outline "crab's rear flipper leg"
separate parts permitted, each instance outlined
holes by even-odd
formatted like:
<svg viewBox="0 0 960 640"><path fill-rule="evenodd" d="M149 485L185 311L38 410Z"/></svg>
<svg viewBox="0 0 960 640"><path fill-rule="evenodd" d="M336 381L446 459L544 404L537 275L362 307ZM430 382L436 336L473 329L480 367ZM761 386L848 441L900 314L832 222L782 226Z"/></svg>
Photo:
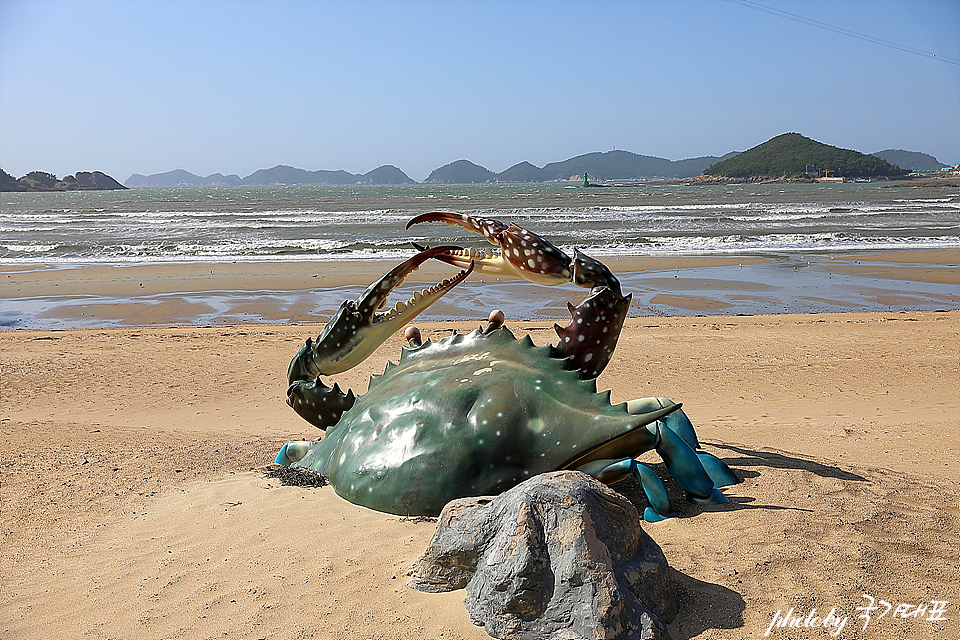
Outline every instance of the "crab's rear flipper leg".
<svg viewBox="0 0 960 640"><path fill-rule="evenodd" d="M657 437L656 450L664 461L670 474L687 493L690 501L700 504L723 504L728 502L727 498L716 489L713 480L704 468L697 453L672 430L661 423L661 421L645 427Z"/></svg>
<svg viewBox="0 0 960 640"><path fill-rule="evenodd" d="M681 408L659 420L662 424L677 434L690 448L694 450L701 464L714 483L714 487L723 487L733 485L740 482L732 470L723 461L709 453L700 450L700 444L692 423ZM632 400L627 402L627 412L633 414L642 414L675 404L668 399L660 397L650 397Z"/></svg>
<svg viewBox="0 0 960 640"><path fill-rule="evenodd" d="M736 476L727 464L715 456L707 452L699 450L695 452L700 462L704 469L713 481L716 488L730 486L739 483L740 479Z"/></svg>

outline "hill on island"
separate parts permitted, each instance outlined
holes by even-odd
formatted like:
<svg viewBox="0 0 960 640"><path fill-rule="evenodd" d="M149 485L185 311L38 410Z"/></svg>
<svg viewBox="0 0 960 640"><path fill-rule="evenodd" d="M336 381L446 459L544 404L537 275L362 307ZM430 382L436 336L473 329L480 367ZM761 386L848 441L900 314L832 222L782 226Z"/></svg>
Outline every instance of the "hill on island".
<svg viewBox="0 0 960 640"><path fill-rule="evenodd" d="M732 157L735 153L728 154L722 157L708 156L676 161L619 150L605 152L598 152L581 155L562 162L551 163L544 166L543 171L553 180L575 178L587 173L590 178L601 180L632 180L656 178L682 178L695 176L714 163L725 158Z"/></svg>
<svg viewBox="0 0 960 640"><path fill-rule="evenodd" d="M59 179L53 174L40 171L33 171L18 179L0 169L0 191L8 192L21 191L39 191L43 192L85 190L121 190L127 188L108 175L100 171L88 172L78 172L74 175L69 175Z"/></svg>
<svg viewBox="0 0 960 640"><path fill-rule="evenodd" d="M906 174L905 170L877 157L824 144L795 133L785 133L735 156L712 165L702 173L708 176L743 179L760 178L796 178L806 176L807 165L813 165L820 172L829 171L833 176L844 177L895 176Z"/></svg>
<svg viewBox="0 0 960 640"><path fill-rule="evenodd" d="M911 171L937 171L948 165L939 161L933 156L925 153L908 151L900 149L888 149L871 154L903 169Z"/></svg>
<svg viewBox="0 0 960 640"><path fill-rule="evenodd" d="M443 166L433 171L423 182L429 184L468 184L492 182L496 182L496 174L483 167L464 159L461 159Z"/></svg>

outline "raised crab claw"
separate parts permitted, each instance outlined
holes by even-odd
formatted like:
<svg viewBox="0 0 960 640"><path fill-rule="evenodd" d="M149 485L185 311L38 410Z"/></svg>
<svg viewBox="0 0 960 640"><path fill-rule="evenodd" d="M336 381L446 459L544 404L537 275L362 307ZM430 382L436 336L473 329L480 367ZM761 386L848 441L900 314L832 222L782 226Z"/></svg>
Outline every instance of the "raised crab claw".
<svg viewBox="0 0 960 640"><path fill-rule="evenodd" d="M555 286L572 283L591 290L591 294L577 305L566 304L573 318L566 328L554 325L561 342L555 347L559 356L568 359L571 368L577 370L584 379L595 378L604 370L614 352L633 294L624 297L618 279L600 262L575 249L573 260L564 252L540 236L514 224L507 225L492 219L447 212L433 212L415 217L407 223L407 228L423 222L444 222L450 225L458 225L482 235L491 243L499 247L499 253L451 248L434 257L462 268L472 263L476 265L476 272L493 276L521 278L537 284Z"/></svg>

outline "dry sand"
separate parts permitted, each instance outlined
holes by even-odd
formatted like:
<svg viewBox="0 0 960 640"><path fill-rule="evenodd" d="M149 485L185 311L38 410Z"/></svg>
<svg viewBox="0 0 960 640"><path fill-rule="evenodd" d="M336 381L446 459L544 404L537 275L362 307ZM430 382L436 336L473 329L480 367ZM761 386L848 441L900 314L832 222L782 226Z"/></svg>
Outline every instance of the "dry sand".
<svg viewBox="0 0 960 640"><path fill-rule="evenodd" d="M159 327L0 332L0 637L5 639L332 638L438 639L488 637L468 620L461 592L425 595L405 587L407 569L431 539L434 523L410 521L352 506L331 490L285 487L262 476L280 445L286 441L319 435L284 405L286 365L306 336L318 334L319 324ZM644 527L665 550L681 594L681 613L670 629L676 639L761 638L777 610L850 617L841 638L960 638L960 579L958 575L958 453L960 449L960 312L943 312L876 313L628 319L617 354L599 382L617 401L656 394L682 401L707 449L726 460L745 480L724 490L731 504L705 509L681 505L683 517ZM948 602L942 616L876 617L863 628L864 593L900 606ZM362 366L335 379L363 392L367 377L398 356L401 340L395 336ZM515 333L530 332L538 345L555 340L549 321L507 322ZM428 337L473 329L477 323L417 323ZM822 628L772 629L769 638L831 638ZM615 485L642 505L635 486Z"/></svg>

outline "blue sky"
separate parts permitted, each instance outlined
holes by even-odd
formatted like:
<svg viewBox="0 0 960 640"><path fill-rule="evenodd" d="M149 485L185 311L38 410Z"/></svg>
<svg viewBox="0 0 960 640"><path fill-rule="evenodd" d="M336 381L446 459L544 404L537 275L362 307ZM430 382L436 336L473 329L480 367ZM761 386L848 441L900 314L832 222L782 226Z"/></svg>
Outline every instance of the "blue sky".
<svg viewBox="0 0 960 640"><path fill-rule="evenodd" d="M746 149L790 130L829 144L869 153L889 148L923 151L950 165L960 162L960 0L759 1L761 7L731 0L541 1L194 1L0 0L0 167L16 176L40 169L61 176L81 170L102 170L124 182L132 173L152 174L180 167L201 176L216 172L244 175L278 164L364 173L384 164L396 165L417 181L438 167L463 157L497 172L525 159L538 166L587 152L620 149L674 160ZM763 6L846 30L843 34L766 11Z"/></svg>

